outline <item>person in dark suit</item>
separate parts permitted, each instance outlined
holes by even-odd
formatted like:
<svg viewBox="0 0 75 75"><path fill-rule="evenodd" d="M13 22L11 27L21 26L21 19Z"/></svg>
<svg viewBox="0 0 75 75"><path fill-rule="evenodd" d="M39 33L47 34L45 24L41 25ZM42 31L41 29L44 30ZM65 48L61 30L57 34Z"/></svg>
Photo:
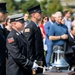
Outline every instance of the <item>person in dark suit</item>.
<svg viewBox="0 0 75 75"><path fill-rule="evenodd" d="M38 66L34 61L32 61L29 59L28 59L27 55L28 57L27 53L28 55L27 49L28 41L27 43L26 37L22 34L24 26L24 22L25 22L23 18L23 14L15 14L17 15L12 15L10 19L12 25L12 29L9 34L7 38L6 44L8 51L8 56L6 70L6 75L32 75L32 69L39 67Z"/></svg>
<svg viewBox="0 0 75 75"><path fill-rule="evenodd" d="M26 36L28 43L27 49L28 53L28 56L27 57L31 60L33 61L36 60L39 62L41 62L41 66L43 66L47 63L45 63L44 51L43 46L43 42L42 35L40 29L38 25L38 23L41 18L42 13L40 12L42 12L40 6L41 5L38 5L34 7L28 9L28 11L31 17L31 22L28 24L24 30L24 35ZM42 69L38 68L36 71L36 73L42 73Z"/></svg>
<svg viewBox="0 0 75 75"><path fill-rule="evenodd" d="M1 32L3 36L4 34L4 38L6 38L6 29L4 27L3 22L5 22L5 19L6 21L8 11L6 9L6 3L0 3L0 34Z"/></svg>
<svg viewBox="0 0 75 75"><path fill-rule="evenodd" d="M29 18L29 14L27 13L24 14L25 26L23 27L25 27L29 24L30 20L27 18Z"/></svg>
<svg viewBox="0 0 75 75"><path fill-rule="evenodd" d="M67 42L65 46L65 57L67 62L69 63L71 69L71 66L75 65L75 26L72 26L70 32L68 36L68 38Z"/></svg>
<svg viewBox="0 0 75 75"><path fill-rule="evenodd" d="M5 28L4 28L2 23L5 21L7 14L6 15L7 12L6 7L6 3L1 3L0 1L0 75L6 75L5 71L6 72L5 68L6 70L5 64L6 66L6 58L5 60L6 56L6 39Z"/></svg>

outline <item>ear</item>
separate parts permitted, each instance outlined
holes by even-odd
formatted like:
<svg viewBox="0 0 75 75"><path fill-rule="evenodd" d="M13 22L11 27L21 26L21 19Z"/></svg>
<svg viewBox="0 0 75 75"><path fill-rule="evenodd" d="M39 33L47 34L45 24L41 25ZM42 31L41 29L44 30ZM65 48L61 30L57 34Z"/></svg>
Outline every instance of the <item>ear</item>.
<svg viewBox="0 0 75 75"><path fill-rule="evenodd" d="M36 13L32 13L32 16L36 15L34 14Z"/></svg>

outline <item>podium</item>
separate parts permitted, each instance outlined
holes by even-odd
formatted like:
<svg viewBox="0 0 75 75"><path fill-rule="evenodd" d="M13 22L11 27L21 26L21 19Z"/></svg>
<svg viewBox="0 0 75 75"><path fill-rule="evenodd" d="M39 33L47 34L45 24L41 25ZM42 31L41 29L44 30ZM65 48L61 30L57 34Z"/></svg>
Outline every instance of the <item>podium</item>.
<svg viewBox="0 0 75 75"><path fill-rule="evenodd" d="M71 71L62 70L64 71L60 72L45 72L44 75L75 75L75 72Z"/></svg>
<svg viewBox="0 0 75 75"><path fill-rule="evenodd" d="M61 72L53 72L47 71L42 74L35 74L38 75L75 75L75 72L71 71L64 70Z"/></svg>

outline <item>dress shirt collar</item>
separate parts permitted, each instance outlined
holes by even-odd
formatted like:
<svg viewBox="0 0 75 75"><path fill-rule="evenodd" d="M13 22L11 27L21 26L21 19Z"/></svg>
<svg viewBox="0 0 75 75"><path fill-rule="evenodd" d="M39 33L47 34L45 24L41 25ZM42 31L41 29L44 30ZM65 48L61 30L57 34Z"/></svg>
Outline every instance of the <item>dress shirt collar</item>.
<svg viewBox="0 0 75 75"><path fill-rule="evenodd" d="M74 39L74 37L70 32L70 36Z"/></svg>
<svg viewBox="0 0 75 75"><path fill-rule="evenodd" d="M33 23L35 23L38 28L40 26L35 22Z"/></svg>
<svg viewBox="0 0 75 75"><path fill-rule="evenodd" d="M1 28L4 29L3 25L0 23Z"/></svg>
<svg viewBox="0 0 75 75"><path fill-rule="evenodd" d="M52 19L49 19L50 23L52 24L54 23L50 20Z"/></svg>

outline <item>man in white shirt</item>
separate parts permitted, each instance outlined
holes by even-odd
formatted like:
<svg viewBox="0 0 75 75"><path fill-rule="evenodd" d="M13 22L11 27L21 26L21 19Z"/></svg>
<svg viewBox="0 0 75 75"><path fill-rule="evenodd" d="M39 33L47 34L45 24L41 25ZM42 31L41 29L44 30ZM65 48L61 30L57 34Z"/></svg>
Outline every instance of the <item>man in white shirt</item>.
<svg viewBox="0 0 75 75"><path fill-rule="evenodd" d="M69 20L69 18L71 15L70 11L66 10L65 12L64 10L64 16L65 24L67 27L69 32L71 29L71 20Z"/></svg>

